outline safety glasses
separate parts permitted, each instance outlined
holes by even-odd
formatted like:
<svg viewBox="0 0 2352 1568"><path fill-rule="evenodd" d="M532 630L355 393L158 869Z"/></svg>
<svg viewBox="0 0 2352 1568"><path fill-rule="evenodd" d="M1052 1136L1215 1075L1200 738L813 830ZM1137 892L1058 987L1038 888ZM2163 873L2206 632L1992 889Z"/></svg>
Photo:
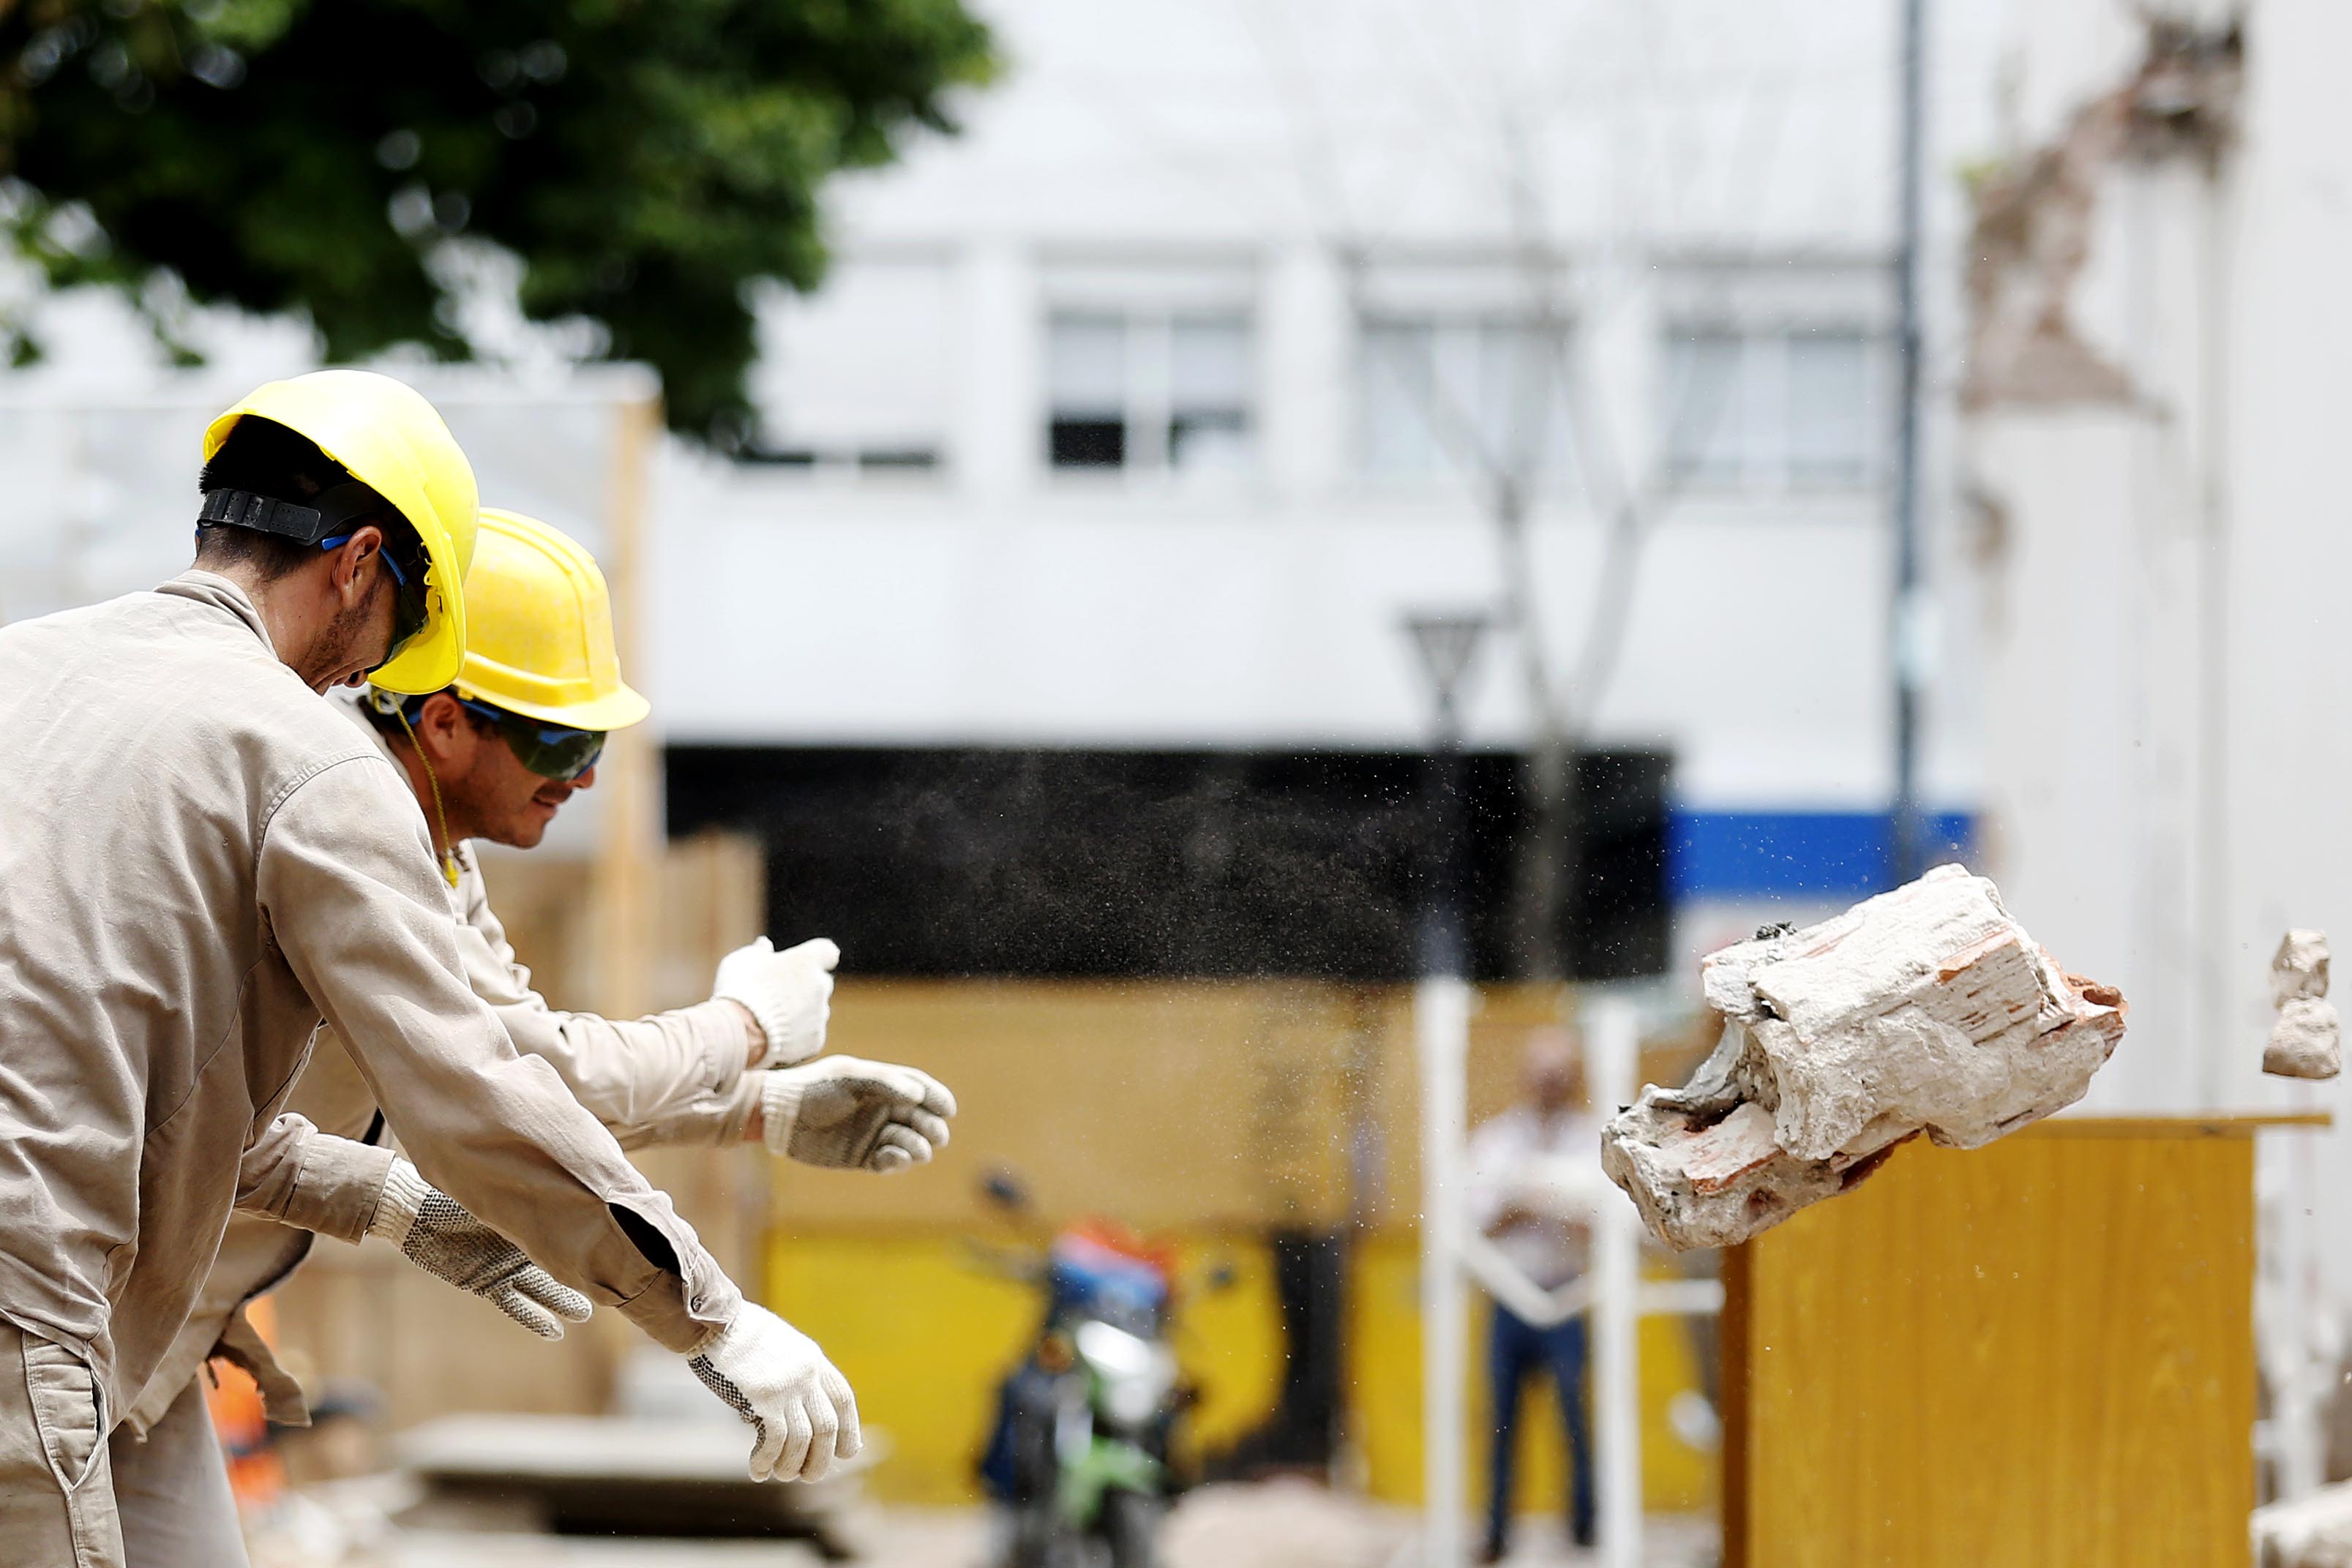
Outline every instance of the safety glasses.
<svg viewBox="0 0 2352 1568"><path fill-rule="evenodd" d="M521 765L533 773L558 781L571 781L596 765L606 740L606 732L552 726L459 695L458 700L465 708L493 722Z"/></svg>
<svg viewBox="0 0 2352 1568"><path fill-rule="evenodd" d="M429 561L421 541L412 537L404 563L392 549L383 549L381 556L396 584L393 636L383 662L387 664L424 629L428 618L428 583ZM320 549L332 549L346 542L351 536L346 534L320 540Z"/></svg>

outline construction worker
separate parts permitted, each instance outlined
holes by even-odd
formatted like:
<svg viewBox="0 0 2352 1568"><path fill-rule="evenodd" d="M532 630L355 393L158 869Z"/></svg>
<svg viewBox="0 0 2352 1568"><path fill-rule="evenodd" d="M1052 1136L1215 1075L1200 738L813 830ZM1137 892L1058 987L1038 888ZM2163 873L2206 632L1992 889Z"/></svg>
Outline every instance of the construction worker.
<svg viewBox="0 0 2352 1568"><path fill-rule="evenodd" d="M338 370L267 384L207 427L195 568L155 590L0 630L0 1563L113 1568L123 1557L106 1435L167 1354L212 1268L232 1208L354 1241L369 1233L551 1337L602 1301L672 1350L753 1427L752 1475L818 1475L860 1443L851 1391L814 1343L742 1295L544 1060L516 1054L499 1017L467 985L429 832L397 770L318 695L370 676L390 692L436 692L457 676L467 637L463 581L478 528L471 467L428 402L388 377ZM325 1134L281 1109L322 1015L344 1042L409 1155Z"/></svg>
<svg viewBox="0 0 2352 1568"><path fill-rule="evenodd" d="M554 1011L532 987L489 905L471 840L533 849L571 794L592 786L605 735L643 720L650 705L621 679L605 580L589 553L556 529L527 517L486 508L466 586L468 641L457 681L436 694L405 696L372 688L363 703L335 702L406 779L441 850L462 962L474 992L497 1010L519 1051L544 1058L624 1145L756 1141L810 1164L888 1171L928 1160L946 1142L954 1100L933 1078L911 1069L837 1057L797 1067L823 1048L836 949L822 938L777 954L764 937L723 960L712 999L639 1021ZM217 1347L248 1366L271 1392L273 1416L285 1422L299 1398L244 1320L244 1303L284 1281L308 1252L310 1237L264 1220L236 1218L189 1322L112 1437L112 1460L130 1568L243 1563L238 1520L199 1373ZM359 1066L331 1030L323 1034L289 1105L326 1132L373 1143L382 1123Z"/></svg>

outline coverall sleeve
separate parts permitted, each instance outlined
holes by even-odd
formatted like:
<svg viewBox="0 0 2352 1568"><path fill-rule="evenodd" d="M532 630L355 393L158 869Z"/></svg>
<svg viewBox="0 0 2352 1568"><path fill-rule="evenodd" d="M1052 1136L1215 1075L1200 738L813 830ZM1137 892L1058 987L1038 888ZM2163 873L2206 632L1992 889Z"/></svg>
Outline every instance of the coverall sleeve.
<svg viewBox="0 0 2352 1568"><path fill-rule="evenodd" d="M747 1049L740 1015L730 1003L709 1001L632 1020L552 1009L532 985L489 904L482 877L469 850L460 853L465 866L460 886L466 915L457 941L475 993L493 1007L518 1051L547 1060L582 1103L600 1118L625 1149L654 1143L732 1143L743 1135L746 1101L736 1090L745 1071Z"/></svg>
<svg viewBox="0 0 2352 1568"><path fill-rule="evenodd" d="M740 1293L663 1196L647 1186L596 1117L580 1105L547 1061L517 1054L496 1014L469 988L421 812L386 760L371 757L336 761L292 786L264 824L258 863L257 890L273 935L293 972L346 1045L391 1126L425 1179L514 1241L554 1276L617 1308L667 1349L691 1353L740 1305Z"/></svg>
<svg viewBox="0 0 2352 1568"><path fill-rule="evenodd" d="M356 1243L366 1235L394 1156L391 1150L323 1134L304 1117L290 1113L278 1116L247 1149L241 1162L236 1207L238 1212Z"/></svg>

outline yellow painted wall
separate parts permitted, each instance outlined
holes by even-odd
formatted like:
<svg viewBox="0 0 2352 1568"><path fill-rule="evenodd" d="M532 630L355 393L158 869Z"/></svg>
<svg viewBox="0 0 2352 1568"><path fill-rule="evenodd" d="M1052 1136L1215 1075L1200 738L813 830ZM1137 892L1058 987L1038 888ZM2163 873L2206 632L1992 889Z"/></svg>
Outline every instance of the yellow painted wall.
<svg viewBox="0 0 2352 1568"><path fill-rule="evenodd" d="M971 1469L986 1437L996 1383L1034 1333L1039 1305L1033 1291L980 1268L965 1238L930 1233L818 1233L779 1236L772 1255L767 1303L822 1343L857 1391L862 1419L889 1434L889 1457L873 1480L877 1494L889 1500L943 1506L978 1498ZM1417 1503L1421 1491L1420 1327L1416 1295L1417 1240L1407 1231L1372 1235L1355 1257L1347 1377L1355 1442L1370 1494L1392 1502ZM1181 1312L1175 1346L1187 1374L1202 1390L1192 1429L1201 1448L1222 1449L1272 1411L1281 1379L1279 1322L1267 1248L1251 1237L1193 1232L1179 1239L1181 1268L1197 1281L1219 1261L1234 1265L1237 1283L1224 1293L1195 1294ZM1681 1442L1664 1418L1668 1401L1700 1382L1693 1341L1681 1321L1649 1320L1643 1332L1644 1496L1653 1511L1688 1512L1714 1506L1716 1458ZM1547 1391L1522 1408L1521 1508L1557 1509L1565 1494L1559 1419ZM1486 1448L1482 1437L1473 1440L1473 1496L1483 1498ZM1472 1366L1484 1366L1484 1312L1473 1315ZM1484 1432L1484 1384L1474 1379L1471 1432Z"/></svg>
<svg viewBox="0 0 2352 1568"><path fill-rule="evenodd" d="M876 1478L876 1491L887 1500L925 1504L963 1503L980 1497L972 1471L988 1433L997 1382L1025 1350L1043 1306L1034 1290L985 1271L962 1238L935 1235L861 1236L831 1234L779 1238L769 1281L767 1304L822 1343L857 1392L861 1420L888 1433L890 1457ZM1197 1442L1212 1449L1231 1442L1273 1408L1279 1379L1278 1325L1268 1255L1264 1246L1208 1236L1180 1242L1181 1269L1195 1280L1220 1260L1234 1266L1234 1286L1186 1303L1174 1342L1184 1371L1202 1390L1192 1425Z"/></svg>

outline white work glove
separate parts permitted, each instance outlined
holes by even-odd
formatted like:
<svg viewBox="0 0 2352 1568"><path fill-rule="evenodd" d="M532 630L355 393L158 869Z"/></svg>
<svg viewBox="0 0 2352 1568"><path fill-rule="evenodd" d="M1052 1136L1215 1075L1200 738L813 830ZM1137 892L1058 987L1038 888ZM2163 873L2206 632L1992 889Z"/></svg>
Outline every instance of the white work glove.
<svg viewBox="0 0 2352 1568"><path fill-rule="evenodd" d="M765 1037L766 1051L754 1067L791 1066L808 1060L823 1051L839 949L830 939L815 938L779 952L765 936L723 957L718 967L712 999L733 999L751 1011Z"/></svg>
<svg viewBox="0 0 2352 1568"><path fill-rule="evenodd" d="M392 1242L409 1260L431 1274L489 1301L515 1321L544 1339L563 1338L565 1322L585 1322L593 1313L590 1301L531 1263L525 1254L446 1195L425 1182L412 1163L396 1159L385 1180L368 1233Z"/></svg>
<svg viewBox="0 0 2352 1568"><path fill-rule="evenodd" d="M928 1161L950 1140L947 1119L956 1113L956 1102L946 1087L929 1075L908 1067L837 1055L799 1067L768 1071L761 1085L762 1139L772 1153L814 1166L890 1172Z"/></svg>
<svg viewBox="0 0 2352 1568"><path fill-rule="evenodd" d="M689 1366L707 1387L753 1427L755 1438L748 1472L755 1481L823 1479L835 1460L854 1458L863 1447L856 1400L846 1381L811 1339L761 1307L748 1302L690 1358Z"/></svg>

